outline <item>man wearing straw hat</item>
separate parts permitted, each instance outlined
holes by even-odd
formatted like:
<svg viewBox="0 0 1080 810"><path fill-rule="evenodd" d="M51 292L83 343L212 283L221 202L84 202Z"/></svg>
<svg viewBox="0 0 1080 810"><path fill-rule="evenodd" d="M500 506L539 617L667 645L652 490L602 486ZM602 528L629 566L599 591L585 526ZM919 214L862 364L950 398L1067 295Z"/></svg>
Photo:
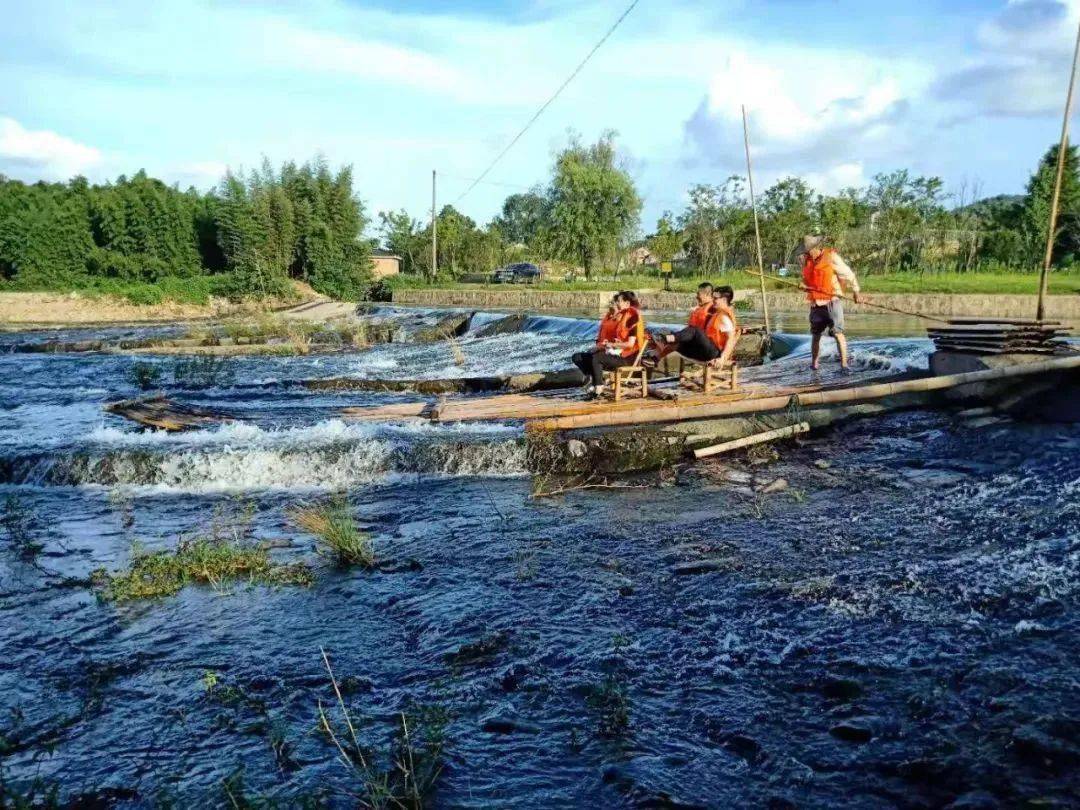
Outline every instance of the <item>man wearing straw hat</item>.
<svg viewBox="0 0 1080 810"><path fill-rule="evenodd" d="M810 305L810 322L812 338L812 369L818 370L821 336L825 332L836 339L842 370L848 371L848 349L844 331L844 315L842 302L844 285L851 289L853 300L857 303L861 302L859 285L855 274L834 249L825 246L824 236L808 235L803 238L804 251L803 282Z"/></svg>

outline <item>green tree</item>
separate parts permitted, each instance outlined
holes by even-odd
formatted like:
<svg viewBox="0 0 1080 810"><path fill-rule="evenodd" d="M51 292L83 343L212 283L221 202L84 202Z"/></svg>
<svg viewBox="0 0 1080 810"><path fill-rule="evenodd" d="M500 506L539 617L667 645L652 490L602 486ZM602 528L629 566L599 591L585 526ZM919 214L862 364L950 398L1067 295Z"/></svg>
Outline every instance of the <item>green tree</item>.
<svg viewBox="0 0 1080 810"><path fill-rule="evenodd" d="M501 213L493 222L508 243L534 246L547 224L550 216L550 201L541 193L537 191L510 195L504 202Z"/></svg>
<svg viewBox="0 0 1080 810"><path fill-rule="evenodd" d="M813 205L813 193L807 184L801 179L789 177L779 181L763 193L761 201L761 229L764 257L767 262L775 261L784 265L802 236L814 230Z"/></svg>
<svg viewBox="0 0 1080 810"><path fill-rule="evenodd" d="M683 249L684 236L675 226L670 211L665 211L658 221L655 233L647 239L647 244L650 252L662 261L670 261Z"/></svg>
<svg viewBox="0 0 1080 810"><path fill-rule="evenodd" d="M595 261L615 254L621 242L628 241L636 230L642 205L629 173L616 165L615 133L606 131L595 144L584 146L576 136L572 136L569 144L556 158L550 194L551 206L551 225L555 248L564 257L580 262L586 277L590 277Z"/></svg>
<svg viewBox="0 0 1080 810"><path fill-rule="evenodd" d="M1026 238L1030 266L1041 266L1045 254L1053 190L1055 182L1059 150L1058 145L1054 145L1046 152L1029 181L1021 218L1021 227ZM1052 256L1052 261L1056 264L1070 263L1080 252L1080 175L1078 169L1077 146L1070 146L1065 153L1065 163L1059 202L1059 212Z"/></svg>

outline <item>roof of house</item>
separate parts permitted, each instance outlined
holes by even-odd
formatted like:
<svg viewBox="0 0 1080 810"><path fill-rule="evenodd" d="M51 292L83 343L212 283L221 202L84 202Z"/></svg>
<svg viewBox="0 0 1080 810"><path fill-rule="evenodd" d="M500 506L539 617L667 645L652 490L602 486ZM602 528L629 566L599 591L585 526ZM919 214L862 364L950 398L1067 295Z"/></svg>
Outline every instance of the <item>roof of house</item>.
<svg viewBox="0 0 1080 810"><path fill-rule="evenodd" d="M401 256L386 250L376 248L372 250L372 256L378 258L392 258L401 260Z"/></svg>

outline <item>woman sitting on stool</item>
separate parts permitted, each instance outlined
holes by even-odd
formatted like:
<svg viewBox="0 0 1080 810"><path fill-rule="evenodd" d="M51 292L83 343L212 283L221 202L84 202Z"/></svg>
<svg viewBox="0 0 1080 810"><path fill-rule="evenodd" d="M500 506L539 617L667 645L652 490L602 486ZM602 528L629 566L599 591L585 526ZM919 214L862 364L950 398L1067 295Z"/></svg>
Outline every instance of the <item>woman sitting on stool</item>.
<svg viewBox="0 0 1080 810"><path fill-rule="evenodd" d="M616 312L612 323L607 324L609 331L605 333L605 324L607 316L602 320L596 346L590 351L573 354L572 361L590 380L589 392L594 398L604 392L603 372L632 364L645 341L644 321L640 313L640 303L632 291L621 291L614 298ZM605 339L605 334L611 335Z"/></svg>

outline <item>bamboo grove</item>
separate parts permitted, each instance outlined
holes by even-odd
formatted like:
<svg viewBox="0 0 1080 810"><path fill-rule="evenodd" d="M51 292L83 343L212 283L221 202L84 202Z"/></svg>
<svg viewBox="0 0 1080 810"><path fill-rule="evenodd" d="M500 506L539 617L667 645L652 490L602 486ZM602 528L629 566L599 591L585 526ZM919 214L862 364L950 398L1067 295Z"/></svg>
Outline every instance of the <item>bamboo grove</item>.
<svg viewBox="0 0 1080 810"><path fill-rule="evenodd" d="M103 185L92 185L80 176L66 183L39 183L30 185L0 177L0 276L8 289L144 288L151 299L162 290L183 289L232 297L287 295L290 279L303 280L319 291L337 298L356 298L366 292L369 277L371 244L361 238L367 223L363 206L353 193L351 168L332 172L322 159L299 166L289 162L276 170L268 163L247 175L228 174L213 192L181 191L141 172Z"/></svg>

